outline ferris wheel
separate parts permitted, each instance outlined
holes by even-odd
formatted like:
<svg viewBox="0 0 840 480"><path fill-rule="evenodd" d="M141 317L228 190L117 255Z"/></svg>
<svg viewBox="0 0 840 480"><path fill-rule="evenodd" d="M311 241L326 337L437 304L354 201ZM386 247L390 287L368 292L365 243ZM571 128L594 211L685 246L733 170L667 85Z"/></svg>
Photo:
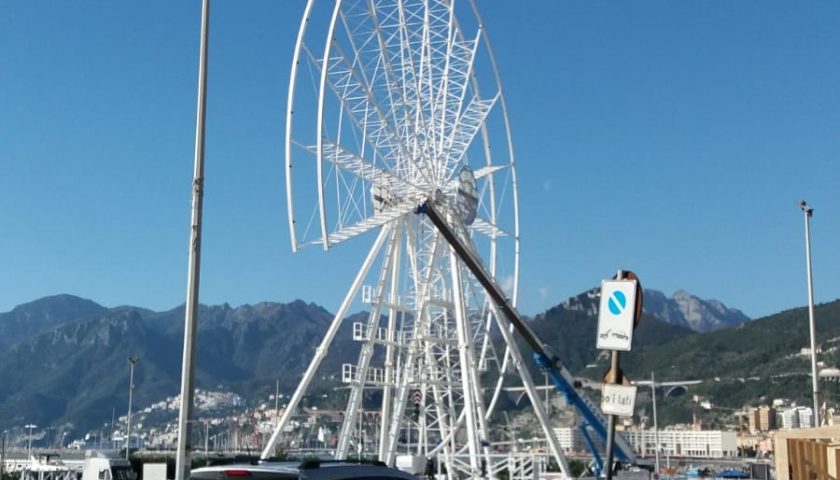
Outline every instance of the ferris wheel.
<svg viewBox="0 0 840 480"><path fill-rule="evenodd" d="M285 142L288 219L293 251L310 246L330 249L344 244L371 245L333 321L262 455L269 458L352 306L362 301L370 312L366 320L353 325L353 336L361 345L357 363L343 366L342 379L351 389L335 451L337 459L362 449L365 442L383 462L393 465L398 454L439 458L449 475L488 476L493 412L507 373L519 372L557 460L565 465L530 376L499 312L429 221L414 210L429 198L445 210L448 220L515 305L518 297L520 240L516 169L510 124L502 86L489 39L473 0L308 0L295 45L288 95ZM376 405L365 405L365 392L378 391Z"/></svg>

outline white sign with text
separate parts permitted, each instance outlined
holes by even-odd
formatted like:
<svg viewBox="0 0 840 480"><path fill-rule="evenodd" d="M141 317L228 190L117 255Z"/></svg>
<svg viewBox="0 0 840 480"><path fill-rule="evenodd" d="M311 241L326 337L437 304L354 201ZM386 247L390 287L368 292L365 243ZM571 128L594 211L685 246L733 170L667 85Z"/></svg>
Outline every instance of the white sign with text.
<svg viewBox="0 0 840 480"><path fill-rule="evenodd" d="M602 390L602 395L601 409L604 415L633 416L636 394L636 386L630 386L610 384L604 384Z"/></svg>
<svg viewBox="0 0 840 480"><path fill-rule="evenodd" d="M598 349L626 351L631 351L636 303L636 290L639 284L634 280L604 280L602 284L596 345Z"/></svg>

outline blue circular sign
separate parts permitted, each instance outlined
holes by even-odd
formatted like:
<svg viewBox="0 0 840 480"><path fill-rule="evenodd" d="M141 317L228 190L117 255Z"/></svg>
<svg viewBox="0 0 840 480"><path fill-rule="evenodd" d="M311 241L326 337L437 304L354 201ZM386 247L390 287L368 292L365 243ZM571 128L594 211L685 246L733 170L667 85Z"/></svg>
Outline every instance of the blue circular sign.
<svg viewBox="0 0 840 480"><path fill-rule="evenodd" d="M614 315L618 315L622 313L625 309L627 304L626 297L623 292L616 290L611 293L608 303L608 307L610 312Z"/></svg>

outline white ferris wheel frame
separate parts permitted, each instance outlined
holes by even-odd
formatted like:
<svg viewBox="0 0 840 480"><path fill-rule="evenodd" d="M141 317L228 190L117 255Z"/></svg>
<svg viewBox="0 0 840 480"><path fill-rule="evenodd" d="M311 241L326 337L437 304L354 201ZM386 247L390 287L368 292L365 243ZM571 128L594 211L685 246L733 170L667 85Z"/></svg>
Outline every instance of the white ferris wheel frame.
<svg viewBox="0 0 840 480"><path fill-rule="evenodd" d="M338 142L332 145L325 141L325 102L332 84L329 77L334 41L325 41L318 86L317 124L316 162L318 224L321 231L320 243L325 250L338 243L379 227L380 232L350 287L301 382L263 453L263 458L270 458L283 426L289 421L327 351L366 277L389 238L401 234L391 225L413 212L413 208L436 192L427 190L434 182L430 180L426 190L406 181L401 190L407 200L400 210L377 218L373 215L343 231L331 232L328 223L328 207L325 189L325 161L333 163L336 169L343 168L361 177L382 174L377 167L360 156L343 150ZM490 239L489 270L495 276L499 227L495 223L497 212L494 174L503 168L508 170L511 190L513 261L511 300L516 306L519 293L519 266L520 244L518 190L514 151L508 109L493 49L474 0L441 0L449 5L450 15L454 17L454 2L467 1L478 24L474 44L475 51L483 44L495 82L496 93L485 114L497 103L501 111L506 148L506 164L493 165L488 127L482 117L469 143L480 135L486 165L475 174L478 179L488 174L491 221L475 225L474 230L484 229ZM295 197L293 168L295 164L293 131L297 82L310 17L317 0L307 0L297 37L292 62L286 113L285 153L286 193L289 232L293 252L301 246L295 212ZM565 471L566 464L553 431L547 428L547 417L521 355L516 348L509 325L491 302L489 307L506 344L502 365L503 372L511 360L521 375L554 456ZM465 76L464 95L470 88L480 100L479 85L473 63L476 57L474 50ZM327 39L333 39L346 0L336 0L327 32ZM386 455L389 464L393 464L394 448L384 451L386 435L392 445L396 438L394 430L387 433L383 427L380 442L380 455ZM498 378L492 399L487 406L487 416L494 409L505 378ZM453 275L458 278L460 269L454 256L450 256ZM377 100L368 92L366 101L376 105ZM463 380L477 390L475 378ZM471 456L481 455L471 446ZM427 176L421 167L416 165L416 170ZM401 8L404 0L395 0ZM374 0L367 0L372 9ZM458 279L452 285L462 285ZM477 470L474 461L471 469ZM333 159L325 158L332 153Z"/></svg>

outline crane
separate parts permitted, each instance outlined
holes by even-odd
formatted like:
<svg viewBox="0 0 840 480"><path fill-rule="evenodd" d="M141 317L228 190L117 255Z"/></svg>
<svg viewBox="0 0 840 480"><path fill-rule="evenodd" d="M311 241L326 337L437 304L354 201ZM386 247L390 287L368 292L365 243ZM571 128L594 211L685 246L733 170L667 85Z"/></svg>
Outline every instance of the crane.
<svg viewBox="0 0 840 480"><path fill-rule="evenodd" d="M583 419L581 427L584 440L593 456L594 461L599 472L603 472L605 467L593 439L588 430L591 428L600 439L606 443L607 431L605 419L599 414L595 405L587 398L577 391L573 377L563 364L558 354L547 344L540 339L525 321L477 257L451 226L441 211L435 198L429 198L415 210L417 214L425 214L486 291L489 296L517 332L534 351L533 358L535 362L552 380L557 390L563 394L568 404L574 407ZM615 436L615 451L617 460L627 463L636 464L637 458L630 446L621 436ZM459 224L458 218L453 218L453 223ZM466 236L466 228L461 230Z"/></svg>

